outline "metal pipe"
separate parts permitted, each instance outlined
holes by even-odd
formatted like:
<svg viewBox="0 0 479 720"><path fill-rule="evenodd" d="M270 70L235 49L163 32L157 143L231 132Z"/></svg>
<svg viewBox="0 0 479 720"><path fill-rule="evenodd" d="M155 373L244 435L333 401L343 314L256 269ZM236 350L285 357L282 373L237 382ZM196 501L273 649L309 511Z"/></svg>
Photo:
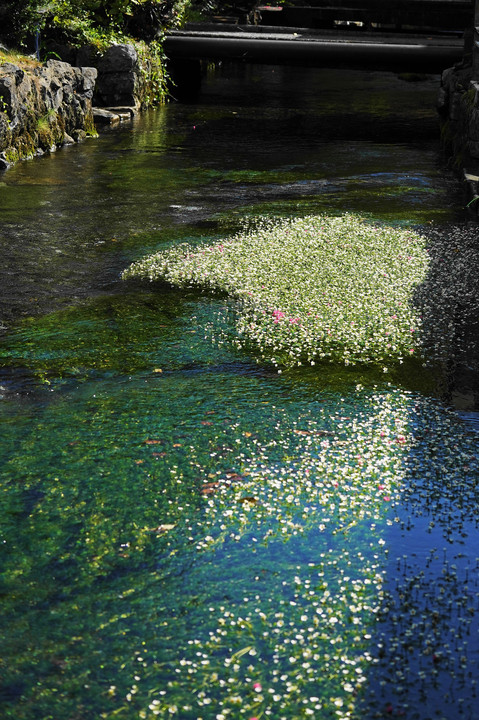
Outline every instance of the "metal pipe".
<svg viewBox="0 0 479 720"><path fill-rule="evenodd" d="M330 40L275 37L266 39L256 34L252 37L224 36L202 36L198 34L176 33L167 36L164 41L164 51L169 58L190 58L220 60L233 60L249 63L295 65L325 67L355 67L401 71L412 70L434 72L440 72L462 59L462 48L460 44L433 43L425 41L404 43L385 40L373 42L341 40L335 41Z"/></svg>

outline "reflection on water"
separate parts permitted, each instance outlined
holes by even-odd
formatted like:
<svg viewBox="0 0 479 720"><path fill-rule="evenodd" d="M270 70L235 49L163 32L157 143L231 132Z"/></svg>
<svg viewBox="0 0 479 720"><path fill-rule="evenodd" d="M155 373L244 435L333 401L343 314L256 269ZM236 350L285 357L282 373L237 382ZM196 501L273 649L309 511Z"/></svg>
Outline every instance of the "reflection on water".
<svg viewBox="0 0 479 720"><path fill-rule="evenodd" d="M438 128L433 110L438 80L435 76L414 84L387 73L361 73L308 69L240 66L226 69L206 82L199 106L172 105L139 118L132 127L126 126L37 161L20 164L3 176L4 183L0 188L2 250L0 320L7 325L19 315L34 315L96 294L116 292L118 274L132 258L172 241L236 229L240 220L258 212L289 215L325 211L360 211L395 222L415 223L452 219L456 200L438 161Z"/></svg>
<svg viewBox="0 0 479 720"><path fill-rule="evenodd" d="M177 717L181 719L425 717L475 718L477 663L477 435L460 417L426 394L434 384L422 371L383 378L374 371L318 368L277 374L244 353L212 344L207 331L224 299L119 283L118 274L134 258L170 242L207 239L233 232L243 220L260 212L287 215L325 211L358 210L400 224L452 220L457 206L438 161L433 114L435 78L414 84L386 74L244 67L226 68L207 79L200 106L170 106L85 144L9 171L1 187L2 293L0 318L9 329L0 346L2 609L2 706L6 719Z"/></svg>

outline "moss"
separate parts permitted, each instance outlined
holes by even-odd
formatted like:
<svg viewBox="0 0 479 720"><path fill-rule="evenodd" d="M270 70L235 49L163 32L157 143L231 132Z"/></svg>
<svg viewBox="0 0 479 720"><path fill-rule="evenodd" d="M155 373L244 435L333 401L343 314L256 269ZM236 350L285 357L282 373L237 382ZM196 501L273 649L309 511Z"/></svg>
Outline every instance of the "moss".
<svg viewBox="0 0 479 720"><path fill-rule="evenodd" d="M36 123L36 135L38 148L39 147L44 150L49 149L53 146L62 143L64 136L64 130L58 120L57 113L53 110L49 110L47 113L37 118Z"/></svg>
<svg viewBox="0 0 479 720"><path fill-rule="evenodd" d="M37 148L34 139L31 134L27 132L18 137L15 143L19 153L20 158L24 159L29 158L34 156Z"/></svg>
<svg viewBox="0 0 479 720"><path fill-rule="evenodd" d="M446 120L441 122L440 129L440 136L441 144L448 145L452 144L452 139L453 135L450 120Z"/></svg>
<svg viewBox="0 0 479 720"><path fill-rule="evenodd" d="M30 56L25 55L13 50L4 50L0 49L0 64L11 63L20 67L25 70L34 69L41 66L40 62Z"/></svg>
<svg viewBox="0 0 479 720"><path fill-rule="evenodd" d="M5 157L6 161L10 164L15 164L19 159L18 151L13 147L11 146L5 150Z"/></svg>
<svg viewBox="0 0 479 720"><path fill-rule="evenodd" d="M84 130L87 137L98 137L98 133L95 126L93 117L93 113L90 111L85 115L84 122Z"/></svg>
<svg viewBox="0 0 479 720"><path fill-rule="evenodd" d="M462 102L467 108L471 109L474 105L475 100L476 96L476 92L474 88L471 88L465 92L462 97Z"/></svg>

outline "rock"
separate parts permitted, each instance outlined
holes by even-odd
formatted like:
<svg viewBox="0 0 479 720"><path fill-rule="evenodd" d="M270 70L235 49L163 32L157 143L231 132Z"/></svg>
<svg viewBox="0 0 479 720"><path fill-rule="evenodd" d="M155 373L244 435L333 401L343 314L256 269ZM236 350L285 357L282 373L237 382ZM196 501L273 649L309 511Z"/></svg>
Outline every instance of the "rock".
<svg viewBox="0 0 479 720"><path fill-rule="evenodd" d="M73 138L76 143L82 142L87 136L86 132L82 129L74 129L71 134Z"/></svg>
<svg viewBox="0 0 479 720"><path fill-rule="evenodd" d="M131 106L136 107L139 103L138 99L141 82L141 73L137 53L133 45L129 44L111 46L98 63L98 76L95 95L96 103L102 106Z"/></svg>
<svg viewBox="0 0 479 720"><path fill-rule="evenodd" d="M21 121L25 113L25 105L27 104L29 95L31 91L31 86L24 71L11 63L6 63L0 67L0 96L10 120L10 124L12 128L17 127Z"/></svg>
<svg viewBox="0 0 479 720"><path fill-rule="evenodd" d="M473 107L470 111L469 115L468 124L468 134L470 140L475 142L479 141L479 111Z"/></svg>
<svg viewBox="0 0 479 720"><path fill-rule="evenodd" d="M0 112L0 148L4 148L8 147L11 143L12 135L12 129L11 131L8 115L4 112Z"/></svg>
<svg viewBox="0 0 479 720"><path fill-rule="evenodd" d="M123 119L130 119L134 117L138 114L138 108L133 106L116 106L110 107L103 108L119 115Z"/></svg>
<svg viewBox="0 0 479 720"><path fill-rule="evenodd" d="M92 99L97 71L94 67L77 68L59 60L49 60L43 66L25 70L11 63L6 63L0 66L0 151L4 153L2 166L10 165L18 159L32 157L43 152L54 152L56 148L73 141L77 137L85 137L86 132L94 132L92 109Z"/></svg>
<svg viewBox="0 0 479 720"><path fill-rule="evenodd" d="M438 91L436 107L439 112L447 110L447 106L448 96L446 91L442 86Z"/></svg>
<svg viewBox="0 0 479 720"><path fill-rule="evenodd" d="M122 73L134 71L138 64L138 56L136 50L132 44L122 44L120 45L113 45L107 50L98 63L98 72L99 76L112 73Z"/></svg>
<svg viewBox="0 0 479 720"><path fill-rule="evenodd" d="M476 159L479 158L479 142L476 142L472 141L468 143L468 149L471 156Z"/></svg>
<svg viewBox="0 0 479 720"><path fill-rule="evenodd" d="M100 104L104 106L127 105L136 105L136 92L138 85L137 75L133 72L125 73L111 73L104 75L99 75L96 90L96 100L100 100Z"/></svg>
<svg viewBox="0 0 479 720"><path fill-rule="evenodd" d="M93 98L98 72L96 68L92 67L81 67L75 69L77 76L78 88L86 98L91 99Z"/></svg>
<svg viewBox="0 0 479 720"><path fill-rule="evenodd" d="M110 124L114 124L120 122L120 116L117 114L106 109L94 107L93 110L93 115L95 122L99 123Z"/></svg>
<svg viewBox="0 0 479 720"><path fill-rule="evenodd" d="M32 70L9 63L0 64L0 154L0 168L7 168L18 159L36 156L36 151L52 152L58 147L83 140L87 135L95 133L94 118L92 108L93 98L97 105L103 106L104 110L95 109L95 121L109 124L132 119L140 106L148 106L162 99L161 81L163 70L161 61L153 55L140 59L134 46L126 43L111 46L102 57L94 46L87 46L69 54L79 62L77 67L62 60L50 59L43 65Z"/></svg>
<svg viewBox="0 0 479 720"><path fill-rule="evenodd" d="M0 154L0 171L10 169L11 165L7 160L4 152L3 152L1 153Z"/></svg>

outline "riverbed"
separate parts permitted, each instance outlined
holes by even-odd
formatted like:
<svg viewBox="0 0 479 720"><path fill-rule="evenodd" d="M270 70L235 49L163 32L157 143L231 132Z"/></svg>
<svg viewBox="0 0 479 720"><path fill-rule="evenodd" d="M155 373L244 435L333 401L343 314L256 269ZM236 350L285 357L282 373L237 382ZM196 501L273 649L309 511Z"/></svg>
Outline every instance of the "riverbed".
<svg viewBox="0 0 479 720"><path fill-rule="evenodd" d="M194 244L229 237L254 218L352 212L395 225L444 228L464 223L463 195L441 156L434 106L439 77L262 66L226 65L207 72L197 104L169 104L84 143L15 167L0 178L2 265L0 269L0 399L2 490L2 717L22 720L172 717L187 720L334 718L476 718L479 641L478 437L471 419L453 407L442 375L421 366L385 374L376 368L316 367L281 371L224 339L235 330L224 326L229 300L192 291L120 281L120 272L141 256L186 240ZM462 407L472 410L461 387Z"/></svg>

